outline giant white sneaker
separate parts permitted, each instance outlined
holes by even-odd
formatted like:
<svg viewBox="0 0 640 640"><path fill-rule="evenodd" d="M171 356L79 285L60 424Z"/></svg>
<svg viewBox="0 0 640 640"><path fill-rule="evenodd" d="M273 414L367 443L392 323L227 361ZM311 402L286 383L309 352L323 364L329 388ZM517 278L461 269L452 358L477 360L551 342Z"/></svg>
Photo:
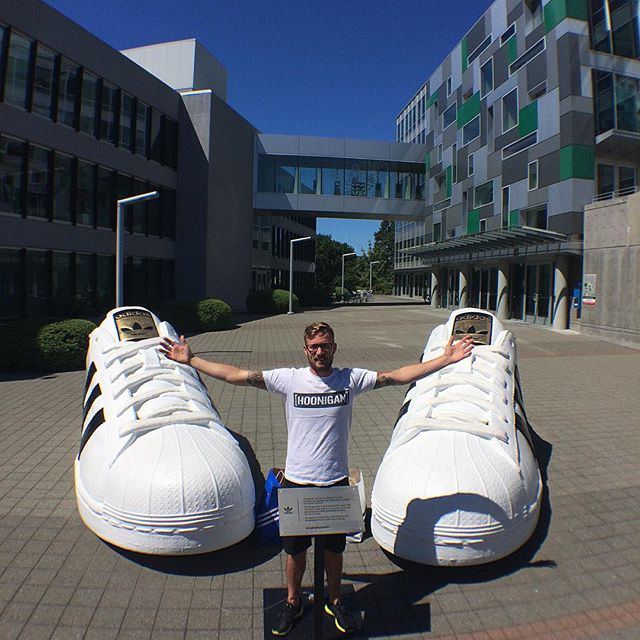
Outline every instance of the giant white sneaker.
<svg viewBox="0 0 640 640"><path fill-rule="evenodd" d="M223 425L196 371L190 367L171 361L158 351L162 337L178 338L174 329L144 308L124 307L112 310L90 336L84 402L84 415L79 453L75 462L75 485L79 512L86 525L101 538L119 547L143 553L167 555L204 553L227 547L245 538L254 528L254 485L248 462L237 442Z"/></svg>
<svg viewBox="0 0 640 640"><path fill-rule="evenodd" d="M399 414L390 444L375 478L372 494L372 533L379 546L397 556L426 565L469 565L485 563L507 556L525 543L534 531L539 517L542 483L525 414L517 370L516 338L491 314L483 310L467 308L453 312L447 323L434 328L421 359L429 360L441 354L449 336L461 337L471 333L476 345L470 357L447 367L411 385Z"/></svg>

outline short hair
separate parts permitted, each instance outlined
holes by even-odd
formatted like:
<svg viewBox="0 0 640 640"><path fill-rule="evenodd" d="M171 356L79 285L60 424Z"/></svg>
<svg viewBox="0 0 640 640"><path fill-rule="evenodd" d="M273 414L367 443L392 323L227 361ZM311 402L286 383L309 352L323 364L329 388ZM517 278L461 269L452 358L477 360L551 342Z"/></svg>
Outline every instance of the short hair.
<svg viewBox="0 0 640 640"><path fill-rule="evenodd" d="M328 334L332 342L335 340L334 331L328 323L324 322L317 322L309 325L305 328L304 332L304 336L305 342L308 340L313 338L318 335L324 336Z"/></svg>

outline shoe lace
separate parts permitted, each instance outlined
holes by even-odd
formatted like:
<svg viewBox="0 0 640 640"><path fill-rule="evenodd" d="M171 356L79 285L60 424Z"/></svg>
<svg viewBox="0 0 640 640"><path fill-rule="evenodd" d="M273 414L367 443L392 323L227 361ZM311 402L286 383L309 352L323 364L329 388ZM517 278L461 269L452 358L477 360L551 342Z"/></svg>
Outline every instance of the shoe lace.
<svg viewBox="0 0 640 640"><path fill-rule="evenodd" d="M511 361L512 354L498 347L482 346L476 348L470 357L421 380L412 401L412 411L391 443L390 449L396 449L424 431L435 430L461 431L488 439L495 438L505 443L509 442L513 426L513 409L509 392L513 393L514 368ZM474 405L478 410L471 414L460 410L460 403Z"/></svg>
<svg viewBox="0 0 640 640"><path fill-rule="evenodd" d="M181 421L186 421L190 424L206 424L212 421L221 423L213 409L197 374L191 367L176 362L161 355L158 348L163 338L150 338L142 341L110 345L104 348L105 364L111 383L111 391L116 407L116 416L120 416L131 409L135 412L135 419L122 422L118 434L123 437L144 432ZM147 385L152 379L155 384Z"/></svg>

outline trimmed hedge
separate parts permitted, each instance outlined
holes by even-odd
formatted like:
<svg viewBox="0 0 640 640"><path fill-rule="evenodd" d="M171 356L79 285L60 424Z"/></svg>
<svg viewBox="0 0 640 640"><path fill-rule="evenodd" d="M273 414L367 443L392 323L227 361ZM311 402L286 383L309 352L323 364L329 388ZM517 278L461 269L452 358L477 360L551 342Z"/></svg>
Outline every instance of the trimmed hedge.
<svg viewBox="0 0 640 640"><path fill-rule="evenodd" d="M218 331L232 328L234 325L231 307L223 301L218 299L204 299L197 303L196 313L198 322L204 331Z"/></svg>
<svg viewBox="0 0 640 640"><path fill-rule="evenodd" d="M271 315L272 314L278 314L287 313L289 309L289 292L281 289L266 290L251 292L247 298L247 309L250 313ZM299 309L299 299L294 293L292 299L294 312Z"/></svg>
<svg viewBox="0 0 640 640"><path fill-rule="evenodd" d="M84 368L89 333L97 326L88 320L72 319L49 323L39 319L29 319L10 323L2 328L5 344L5 352L0 364L0 370L9 372L44 371L70 371Z"/></svg>
<svg viewBox="0 0 640 640"><path fill-rule="evenodd" d="M51 371L68 371L80 369L84 367L89 335L97 326L91 321L79 319L69 319L45 325L40 330L38 334L38 348L42 363L45 369Z"/></svg>
<svg viewBox="0 0 640 640"><path fill-rule="evenodd" d="M180 332L190 331L197 332L218 331L232 328L234 325L231 307L222 300L210 298L197 301L172 301L164 305L159 315L161 319L169 322Z"/></svg>

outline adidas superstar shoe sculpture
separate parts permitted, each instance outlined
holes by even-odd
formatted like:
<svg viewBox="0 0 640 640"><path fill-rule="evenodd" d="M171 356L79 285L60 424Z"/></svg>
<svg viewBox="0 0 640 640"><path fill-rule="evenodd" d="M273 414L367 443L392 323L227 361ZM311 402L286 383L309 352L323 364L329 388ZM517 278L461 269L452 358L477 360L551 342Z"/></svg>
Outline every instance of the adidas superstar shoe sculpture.
<svg viewBox="0 0 640 640"><path fill-rule="evenodd" d="M84 417L79 452L75 462L75 488L80 515L88 527L101 538L121 548L148 554L170 555L204 553L227 547L245 538L254 528L254 486L248 462L237 442L224 426L195 370L170 360L158 351L162 337L178 338L174 329L144 308L124 307L110 311L101 325L92 332L87 357L87 376L84 400Z"/></svg>
<svg viewBox="0 0 640 640"><path fill-rule="evenodd" d="M538 522L542 492L542 483L525 414L518 375L515 337L492 315L483 310L467 308L453 312L447 323L433 329L421 359L428 360L440 355L449 336L473 335L475 346L471 356L419 381L410 387L396 423L390 444L376 476L372 492L372 534L382 548L401 558L428 565L472 565L490 562L511 554L529 539Z"/></svg>

